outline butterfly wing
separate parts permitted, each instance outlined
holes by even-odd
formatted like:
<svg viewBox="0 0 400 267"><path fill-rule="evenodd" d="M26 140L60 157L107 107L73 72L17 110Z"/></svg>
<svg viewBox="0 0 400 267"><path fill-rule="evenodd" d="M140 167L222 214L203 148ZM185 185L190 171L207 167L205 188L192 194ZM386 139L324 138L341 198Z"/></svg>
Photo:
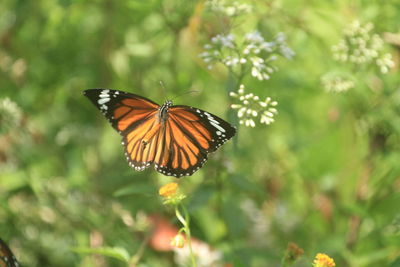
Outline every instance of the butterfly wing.
<svg viewBox="0 0 400 267"><path fill-rule="evenodd" d="M156 103L146 98L133 94L116 90L106 89L89 89L84 91L84 95L89 98L94 105L99 109L119 133L124 136L133 129L136 128L145 121L155 114L160 106Z"/></svg>
<svg viewBox="0 0 400 267"><path fill-rule="evenodd" d="M125 150L125 154L130 166L139 171L143 170L153 162L154 158L154 149L156 148L159 135L158 131L160 124L157 118L158 109L161 107L154 102L146 98L133 94L116 90L106 89L90 89L84 91L84 95L88 97L105 116L116 130L123 136L123 143Z"/></svg>
<svg viewBox="0 0 400 267"><path fill-rule="evenodd" d="M124 136L123 140L123 144L125 147L125 154L128 161L131 167L138 171L141 171L150 166L154 161L156 156L157 150L159 154L163 146L163 142L165 134L165 130L157 115L159 111L156 111L144 120L142 122L139 126L131 128L129 132Z"/></svg>
<svg viewBox="0 0 400 267"><path fill-rule="evenodd" d="M165 175L178 177L191 175L199 169L207 161L207 154L216 150L223 144L235 135L236 129L224 120L203 110L187 106L179 105L170 107L168 114L169 115L161 135L162 145L160 149L160 153L156 153L155 160L155 169Z"/></svg>
<svg viewBox="0 0 400 267"><path fill-rule="evenodd" d="M207 159L207 154L214 151L220 146L234 136L236 132L235 128L220 118L202 110L183 105L163 107L148 99L134 94L108 89L90 89L83 92L106 117L112 125L123 137L123 144L125 148L125 154L130 166L139 171L149 167L154 161L156 170L165 175L178 177L191 175L201 167ZM168 109L166 118L160 118L159 111L164 108Z"/></svg>
<svg viewBox="0 0 400 267"><path fill-rule="evenodd" d="M0 266L3 267L18 267L20 266L15 257L8 246L7 245L1 238L0 241Z"/></svg>

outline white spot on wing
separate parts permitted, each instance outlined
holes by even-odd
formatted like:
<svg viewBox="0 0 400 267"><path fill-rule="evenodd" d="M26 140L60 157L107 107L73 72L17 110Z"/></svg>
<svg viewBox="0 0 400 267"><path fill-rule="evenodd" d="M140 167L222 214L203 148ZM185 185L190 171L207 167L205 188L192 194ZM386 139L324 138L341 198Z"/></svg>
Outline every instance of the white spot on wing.
<svg viewBox="0 0 400 267"><path fill-rule="evenodd" d="M224 132L225 132L225 129L223 128L219 125L214 123L215 122L210 121L210 124L219 130L219 131Z"/></svg>
<svg viewBox="0 0 400 267"><path fill-rule="evenodd" d="M216 128L222 132L225 132L225 128L224 130L220 125L219 127L219 122L212 117L213 116L206 112L203 113L207 116L208 121L209 119L210 124L214 126Z"/></svg>
<svg viewBox="0 0 400 267"><path fill-rule="evenodd" d="M99 97L102 98L106 98L110 97L109 94L109 90L102 90L100 93Z"/></svg>
<svg viewBox="0 0 400 267"><path fill-rule="evenodd" d="M98 104L101 105L102 105L110 101L110 98L106 97L108 98L101 98L98 100Z"/></svg>

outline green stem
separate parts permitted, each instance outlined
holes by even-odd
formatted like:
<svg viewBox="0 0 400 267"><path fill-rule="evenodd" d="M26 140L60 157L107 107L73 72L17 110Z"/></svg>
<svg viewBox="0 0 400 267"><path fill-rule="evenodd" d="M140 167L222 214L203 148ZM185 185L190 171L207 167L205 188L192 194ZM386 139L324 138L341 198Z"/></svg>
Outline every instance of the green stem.
<svg viewBox="0 0 400 267"><path fill-rule="evenodd" d="M136 267L140 260L143 255L145 249L147 245L151 235L147 234L144 240L141 244L138 250L135 255L132 256L129 262L129 267Z"/></svg>
<svg viewBox="0 0 400 267"><path fill-rule="evenodd" d="M286 260L286 255L287 257L286 252L284 256L282 259L281 263L281 267L289 267L290 266Z"/></svg>
<svg viewBox="0 0 400 267"><path fill-rule="evenodd" d="M190 219L189 214L184 206L185 205L180 204L184 213L184 215L183 217L179 209L179 205L178 204L175 208L175 212L178 219L182 224L183 226L184 231L186 235L187 243L188 243L191 260L192 264L193 267L197 267L196 259L195 259L192 248L191 241L191 234L189 225Z"/></svg>

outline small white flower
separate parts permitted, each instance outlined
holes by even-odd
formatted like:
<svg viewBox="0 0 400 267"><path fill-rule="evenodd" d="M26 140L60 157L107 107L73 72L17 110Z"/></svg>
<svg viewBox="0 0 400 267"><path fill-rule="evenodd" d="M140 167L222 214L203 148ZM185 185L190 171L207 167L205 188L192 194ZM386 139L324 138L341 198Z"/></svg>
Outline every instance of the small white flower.
<svg viewBox="0 0 400 267"><path fill-rule="evenodd" d="M239 119L239 123L248 127L255 127L256 125L255 119L260 116L260 123L268 125L274 121L274 117L277 113L277 109L275 107L278 103L274 101L268 96L264 101L260 101L258 96L251 93L245 94L244 89L244 85L240 85L240 87L237 93L230 93L230 96L240 101L240 103L231 104L231 108L237 110L237 115Z"/></svg>
<svg viewBox="0 0 400 267"><path fill-rule="evenodd" d="M261 33L257 31L253 32L251 32L245 35L245 42L246 46L244 48L243 53L246 54L254 53L255 54L259 54L261 51L272 52L275 47L276 46L274 42L266 42L264 38L265 37L262 37Z"/></svg>
<svg viewBox="0 0 400 267"><path fill-rule="evenodd" d="M383 73L387 73L389 70L390 69L394 67L395 65L394 61L392 59L392 55L388 53L386 53L381 57L376 60L376 63L380 69L381 72Z"/></svg>
<svg viewBox="0 0 400 267"><path fill-rule="evenodd" d="M197 265L199 267L206 267L210 266L221 267L223 266L222 261L222 254L221 252L210 247L207 243L200 241L192 240L192 247L194 255L196 259ZM174 248L174 259L177 266L190 266L191 264L190 250L188 246L184 246L183 248Z"/></svg>
<svg viewBox="0 0 400 267"><path fill-rule="evenodd" d="M277 70L277 68L271 64L278 59L277 55L281 55L287 58L290 58L294 56L294 52L286 45L284 34L282 33L278 34L274 41L267 42L259 31L254 31L245 35L245 39L243 43L238 43L232 34L220 34L212 37L211 42L203 47L207 50L199 54L199 55L208 66L209 67L219 62L221 63L238 75L243 75L242 70L250 70L249 74L259 80L266 80L270 79L271 74Z"/></svg>
<svg viewBox="0 0 400 267"><path fill-rule="evenodd" d="M336 60L343 62L349 62L358 65L376 63L382 73L386 73L389 69L395 67L389 55L383 53L384 47L384 40L377 34L370 33L373 29L373 23L368 23L363 25L358 21L354 21L343 31L344 37L338 43L332 47L333 57Z"/></svg>
<svg viewBox="0 0 400 267"><path fill-rule="evenodd" d="M240 207L247 216L245 217L249 219L250 226L249 229L250 238L257 244L261 244L265 245L269 241L264 237L267 235L270 228L271 221L263 209L258 207L254 201L250 199L246 199L240 203Z"/></svg>
<svg viewBox="0 0 400 267"><path fill-rule="evenodd" d="M281 45L279 46L280 50L280 52L285 58L290 59L294 57L295 55L294 51L285 44L286 45Z"/></svg>
<svg viewBox="0 0 400 267"><path fill-rule="evenodd" d="M5 98L1 98L0 101L0 134L8 133L11 130L17 128L20 123L22 119L22 111L20 107L14 102L7 97Z"/></svg>
<svg viewBox="0 0 400 267"><path fill-rule="evenodd" d="M256 31L255 32L247 33L245 37L247 41L254 43L260 43L264 42L264 38L261 36L260 32Z"/></svg>
<svg viewBox="0 0 400 267"><path fill-rule="evenodd" d="M270 77L271 76L267 73L272 73L273 71L274 70L270 67L267 67L264 60L262 58L256 57L251 57L250 60L252 63L251 75L259 80L268 80Z"/></svg>
<svg viewBox="0 0 400 267"><path fill-rule="evenodd" d="M252 10L252 6L245 4L240 3L236 1L222 0L210 0L206 1L206 6L212 11L232 18L250 13Z"/></svg>
<svg viewBox="0 0 400 267"><path fill-rule="evenodd" d="M234 92L230 92L229 95L233 97L236 97L238 95Z"/></svg>
<svg viewBox="0 0 400 267"><path fill-rule="evenodd" d="M271 117L267 115L263 114L262 113L260 122L265 124L268 125L272 123L273 121L274 123L274 119Z"/></svg>
<svg viewBox="0 0 400 267"><path fill-rule="evenodd" d="M334 92L339 93L347 91L355 86L354 82L348 78L342 77L337 75L333 76L328 74L326 75L325 75L321 78L321 82L323 86L327 92Z"/></svg>

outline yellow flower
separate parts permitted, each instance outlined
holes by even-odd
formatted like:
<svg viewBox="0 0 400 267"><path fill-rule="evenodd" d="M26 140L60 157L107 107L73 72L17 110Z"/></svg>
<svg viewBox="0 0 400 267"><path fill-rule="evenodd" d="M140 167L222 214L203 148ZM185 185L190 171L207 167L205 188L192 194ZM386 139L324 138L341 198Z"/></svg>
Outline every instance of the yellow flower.
<svg viewBox="0 0 400 267"><path fill-rule="evenodd" d="M332 267L336 266L334 260L327 255L322 253L318 253L313 263L313 267Z"/></svg>
<svg viewBox="0 0 400 267"><path fill-rule="evenodd" d="M159 195L163 197L164 197L163 203L165 204L178 205L186 196L180 193L178 193L178 184L174 182L170 183L169 183L163 186L159 189Z"/></svg>
<svg viewBox="0 0 400 267"><path fill-rule="evenodd" d="M159 189L159 195L160 195L164 197L170 197L176 194L178 188L178 184L174 182L170 183L169 183L163 186Z"/></svg>
<svg viewBox="0 0 400 267"><path fill-rule="evenodd" d="M178 234L174 237L173 237L170 244L171 244L171 246L178 248L183 248L185 244L185 238L180 234Z"/></svg>

